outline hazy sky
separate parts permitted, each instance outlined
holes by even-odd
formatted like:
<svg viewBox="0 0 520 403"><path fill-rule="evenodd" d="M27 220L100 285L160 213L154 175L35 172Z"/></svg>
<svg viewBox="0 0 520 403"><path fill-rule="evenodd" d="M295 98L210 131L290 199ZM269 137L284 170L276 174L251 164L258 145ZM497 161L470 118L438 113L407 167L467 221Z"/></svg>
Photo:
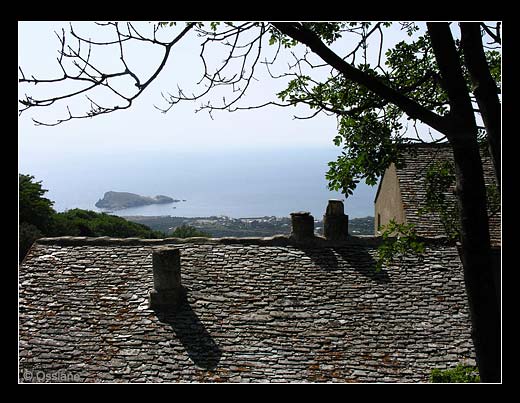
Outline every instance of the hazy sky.
<svg viewBox="0 0 520 403"><path fill-rule="evenodd" d="M47 121L66 116L65 104L70 104L73 112L79 113L77 101L68 101L57 103L56 108L34 108L23 113L19 119L19 145L20 159L46 155L80 152L103 153L110 149L125 150L155 150L241 148L334 148L332 141L336 131L336 121L334 117L319 115L309 120L293 120L293 114L308 115L306 107L296 108L267 107L263 109L235 112L215 112L213 121L207 112L193 113L199 103L182 103L177 105L166 114L161 113L152 105L165 106L160 91L176 92L177 83L190 94L201 75L202 67L199 56L201 40L192 33L173 48L173 53L161 74L134 103L130 109L90 119L75 120L53 127L34 126L31 117ZM33 75L39 78L60 77L61 71L56 59L60 45L54 31L61 32L62 26L68 31L68 22L19 22L19 64L27 77ZM252 105L276 99L275 94L286 87L284 81L270 79L262 66L255 75L259 80L253 82L242 105ZM150 71L161 57L160 51L149 45L125 51L132 68L144 72ZM104 30L92 23L78 21L72 25L80 32L94 40L102 40ZM119 52L112 48L112 52L103 54L99 60L106 65L109 72L119 68ZM19 85L20 92L35 96L48 90L49 84ZM283 52L274 71L279 74L284 71L288 63L293 61L289 52ZM405 35L396 28L385 36L386 44L391 45ZM222 53L215 55L214 59L220 62L226 56ZM144 22L139 25L145 30L151 28L151 24ZM221 98L217 91L211 99L218 102ZM274 46L266 52L274 52Z"/></svg>
<svg viewBox="0 0 520 403"><path fill-rule="evenodd" d="M19 118L19 172L35 175L49 190L48 196L58 204L70 203L71 195L88 199L84 191L92 180L84 162L92 163L92 168L109 165L126 154L136 159L131 169L145 172L149 163L139 156L159 155L175 159L184 152L196 159L198 155L214 155L215 164L220 164L229 156L229 175L235 175L241 168L233 155L247 155L260 165L266 163L262 150L283 150L265 155L287 156L287 160L301 154L303 160L314 154L315 158L306 165L315 167L318 159L323 162L323 184L315 189L318 193L325 185L326 163L320 159L327 154L332 160L343 151L331 142L337 133L336 117L320 115L308 120L293 119L294 115L307 116L312 112L306 107L288 108L272 107L231 113L222 111L213 113L213 121L206 111L194 113L201 101L178 103L165 115L153 106L166 107L161 91L176 93L178 84L188 95L194 91L204 69L200 58L201 40L192 32L175 46L165 67L158 77L134 103L131 108L89 119L73 120L54 127L35 126L31 118L49 122L68 116L65 106L69 105L74 115L88 110L83 97L56 103L53 107L34 108L24 112ZM19 22L18 48L19 64L26 77L34 76L40 79L58 78L63 74L57 60L60 43L54 32L69 31L69 22ZM288 80L273 80L263 66L259 66L241 106L249 106L277 100L276 93L286 88ZM162 59L162 48L146 45L125 48L125 57L131 69L147 78ZM347 210L354 216L364 216L371 213L376 189L360 184L357 191L349 200ZM99 47L92 53L105 72L121 71L118 48ZM68 83L64 88L54 84L25 85L19 85L19 96L23 97L25 93L36 98L47 95L55 96L73 88ZM93 41L114 40L105 34L106 30L91 22L73 22L74 30ZM288 63L295 64L290 51L282 51L270 71L275 75L286 72ZM385 34L385 45L391 47L406 36L397 26ZM214 63L209 69L213 71L228 54L210 50L207 60ZM93 98L104 106L110 103L110 97L96 93ZM151 32L152 23L143 22L135 24L141 32ZM342 52L358 43L345 41L334 45ZM216 91L203 101L219 102L224 93ZM270 58L276 50L275 46L265 46L265 53L262 57ZM109 188L90 192L88 196L93 200ZM368 57L376 57L379 46L368 49ZM117 87L121 92L133 86L128 81ZM326 79L331 69L326 66L320 74ZM160 34L172 36L176 33L166 28ZM301 53L305 48L299 44L293 51ZM322 63L315 55L313 62ZM75 206L85 207L75 200ZM71 181L69 175L77 179Z"/></svg>
<svg viewBox="0 0 520 403"><path fill-rule="evenodd" d="M156 81L138 98L130 109L94 118L72 121L53 127L34 126L31 117L49 121L58 116L66 116L65 101L54 108L44 108L25 111L19 119L20 158L43 153L74 152L80 149L93 151L113 148L133 150L150 149L175 149L275 147L331 147L336 127L336 121L333 117L319 116L311 120L293 120L294 110L272 107L256 110L231 113L217 112L213 114L214 120L205 112L193 113L199 103L182 103L177 105L166 114L161 113L152 105L165 106L160 91L175 91L179 82L190 93L190 86L200 78L202 66L198 57L200 46L195 38L186 38L174 51L166 67ZM59 43L54 31L59 31L62 25L67 28L68 23L38 22L20 22L19 27L19 63L26 76L34 75L40 79L60 76L60 69L56 60ZM274 100L276 92L284 88L283 83L265 78L266 73L262 72L247 95L247 102L254 104L259 101ZM127 54L134 59L134 69L145 69L161 56L148 47ZM45 83L37 86L20 86L21 93L36 94L35 90L46 91ZM90 31L94 33L100 29L89 22ZM106 58L117 62L118 55L110 55ZM71 101L72 109L77 103Z"/></svg>
<svg viewBox="0 0 520 403"><path fill-rule="evenodd" d="M61 185L53 170L56 166L59 173L79 179L67 182L81 187L81 181L90 180L83 166L74 166L74 161L90 163L94 166L103 166L122 156L135 159L132 169L145 169L138 153L176 158L180 155L212 155L226 161L228 155L247 155L254 161L262 150L283 150L275 155L294 155L294 150L302 150L298 155L308 158L317 150L316 155L331 155L331 160L343 151L331 142L337 133L336 117L319 115L309 120L294 120L293 115L308 116L311 112L304 106L293 108L272 107L231 113L222 111L213 113L213 121L206 111L194 113L201 101L178 103L165 115L153 106L167 107L160 92L177 93L178 84L188 95L201 89L195 85L201 78L203 65L199 56L202 40L192 31L175 46L167 63L158 77L134 103L131 108L89 119L73 120L54 127L35 126L31 118L51 122L67 116L67 104L75 115L88 110L84 97L60 102L51 107L33 108L23 113L18 119L19 167L21 173L35 174L37 180L43 179L50 189L49 196L59 196L59 192L82 194L79 188L71 190L70 185ZM18 62L26 77L34 76L40 79L60 78L62 72L57 60L60 43L55 33L64 28L68 36L69 22L18 22ZM275 94L287 87L287 80L273 80L263 66L259 65L241 106L250 106L278 100ZM125 59L132 70L141 75L142 82L150 76L162 58L162 48L147 44L142 46L135 44L125 48ZM121 71L119 48L99 47L93 52L95 63L105 72ZM37 99L46 95L56 96L77 87L42 84L34 85L20 84L19 99L27 94ZM114 31L101 28L92 22L73 22L74 29L83 36L95 41L115 40L105 33ZM274 76L286 72L288 64L295 64L291 51L301 54L306 48L299 45L292 50L282 50L272 70ZM397 23L385 31L382 62L386 48L391 48L400 40L410 40ZM375 189L361 184L350 200L371 205ZM357 44L349 35L331 46L343 56ZM214 63L208 67L211 74L228 54L209 50L207 60ZM367 53L372 64L378 57L379 42L370 45ZM171 38L185 26L181 22L175 31L164 29L159 32L166 40ZM148 22L134 23L142 33L152 33L152 24ZM102 105L110 105L111 98L95 92L94 99ZM264 45L262 59L272 57L277 47ZM214 91L204 101L220 102L223 92ZM128 80L115 86L123 93L134 84ZM230 173L242 168L234 163L237 158L229 157ZM428 131L418 125L422 138L429 139ZM331 70L326 66L321 74L324 79ZM312 55L314 64L322 63L318 56ZM409 136L416 135L410 126ZM361 63L361 54L355 61ZM452 29L456 36L459 29ZM211 168L211 161L204 162ZM324 164L323 185L326 168ZM431 134L438 137L432 129Z"/></svg>

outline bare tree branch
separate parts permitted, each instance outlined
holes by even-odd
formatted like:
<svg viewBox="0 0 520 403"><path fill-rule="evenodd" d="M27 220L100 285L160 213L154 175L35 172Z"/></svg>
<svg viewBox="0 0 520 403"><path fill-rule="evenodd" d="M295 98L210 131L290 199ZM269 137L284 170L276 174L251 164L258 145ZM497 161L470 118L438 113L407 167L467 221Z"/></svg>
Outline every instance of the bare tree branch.
<svg viewBox="0 0 520 403"><path fill-rule="evenodd" d="M204 72L201 78L197 84L205 84L206 88L202 92L186 97L180 88L177 95L169 95L169 100L163 96L169 105L165 108L155 107L165 113L170 110L173 106L182 101L195 101L201 99L216 87L223 86L231 86L232 92L237 94L229 100L223 98L223 102L221 106L214 105L210 102L201 105L195 112L206 110L210 111L217 110L223 110L234 111L242 109L234 106L244 95L250 85L251 81L255 80L254 73L262 52L262 39L266 32L265 24L261 23L245 23L220 33L213 33L199 29L196 31L206 38L202 45L199 57L202 61ZM212 74L209 73L205 55L207 45L217 42L228 48L228 52L226 57L218 69ZM239 41L246 31L258 26L260 27L260 32L242 45ZM233 60L241 60L241 65L234 71L238 70L229 79L224 75L227 68ZM250 54L256 46L256 56L250 61ZM245 49L244 53L235 53L241 49ZM233 38L233 42L227 42L227 38ZM251 65L246 66L249 60Z"/></svg>
<svg viewBox="0 0 520 403"><path fill-rule="evenodd" d="M383 109L391 101L375 99L371 102L349 109L330 104L316 97L311 86L324 85L345 75L344 66L350 66L345 60L349 58L355 59L356 52L366 49L368 39L378 32L379 38L378 68L387 77L381 63L383 44L383 23L362 23L340 30L360 36L360 40L351 52L337 60L333 63L325 59L323 64L317 64L308 58L315 53L322 58L324 50L316 51L319 38L315 35L309 43L309 33L297 23L273 23L268 30L266 23L246 22L238 24L224 23L221 31L203 29L202 24L190 23L171 42L165 42L156 37L160 24L154 25L151 37L147 37L133 23L106 22L97 25L114 30L115 38L101 41L83 37L70 26L71 36L78 41L78 49L66 44L64 29L61 36L57 34L61 47L58 63L63 72L63 77L47 79L27 78L20 67L19 83L52 83L68 81L82 82L87 85L81 89L54 97L39 99L27 96L19 102L24 106L19 113L36 106L48 106L57 101L86 93L96 87L105 88L123 101L116 106L103 107L89 96L90 109L83 117L90 117L128 108L132 103L159 75L169 58L171 49L191 28L203 39L199 56L204 70L197 85L203 87L197 92L187 96L179 86L176 95L166 91L160 94L166 103L166 107L153 106L164 113L180 102L201 100L217 87L229 87L232 95L222 97L222 102L216 105L209 101L201 103L196 111L226 110L231 112L271 106L292 106L298 103L306 104L313 109L310 116L295 116L294 119L307 119L320 113L355 116L370 108ZM270 77L285 80L303 76L303 67L313 70L324 67L332 67L331 77L324 83L309 78L302 88L305 96L297 102L266 102L251 106L238 105L255 78L255 71L259 63L264 66ZM295 63L289 65L289 71L275 76L270 68L278 57L282 44L280 39L272 60L260 61L265 33L272 33L274 29L308 46L302 58L293 53ZM145 79L133 72L126 60L125 45L132 40L146 42L164 48L164 54L153 74ZM427 115L428 119L439 123L438 116L427 110L416 102L404 97L398 93L407 94L431 78L427 76L408 88L393 89L376 78L359 71L363 84L388 86L385 90L393 97L408 100L407 111ZM113 73L103 73L95 65L91 56L92 49L101 46L116 46L122 67L121 71ZM210 46L220 46L227 50L223 60L211 73L206 56ZM113 87L114 79L131 78L138 91L126 96ZM72 59L72 64L78 71L70 74L65 63L66 59ZM420 99L422 105L434 106L429 99ZM60 121L82 118L69 112L68 118ZM81 44L89 46L85 57ZM287 32L288 27L295 32ZM258 28L258 33L252 30Z"/></svg>
<svg viewBox="0 0 520 403"><path fill-rule="evenodd" d="M18 82L37 84L43 83L72 82L82 82L87 84L84 88L57 96L39 99L27 96L19 101L24 107L19 110L20 114L30 108L35 107L50 106L56 102L82 94L87 93L97 87L104 87L123 100L124 104L107 107L101 106L91 98L86 96L90 103L90 110L83 114L73 115L67 105L68 116L63 119L59 119L53 124L32 119L38 125L53 126L74 119L89 118L95 116L129 108L134 100L141 95L151 82L153 82L163 69L170 55L172 47L177 43L194 27L196 23L188 23L184 29L172 40L168 42L161 42L156 39L155 34L158 30L154 26L154 39L146 38L139 33L132 24L127 23L128 33L121 32L118 23L97 24L99 25L114 28L117 36L117 40L100 42L84 38L77 34L71 26L71 36L79 41L77 49L73 49L70 45L66 45L64 29L61 37L57 34L61 47L57 61L63 73L63 77L50 79L27 78L20 67L21 77ZM125 59L123 48L123 43L133 39L148 42L164 47L164 54L159 64L153 73L142 84L139 77L129 67ZM120 56L119 58L124 68L121 72L110 73L103 73L93 64L91 58L92 46L112 46L118 46ZM135 82L137 92L129 96L123 95L110 84L110 80L126 76L131 77ZM69 74L64 64L64 58L72 58L72 64L80 72L76 74ZM82 56L81 44L88 44L88 51L86 57Z"/></svg>

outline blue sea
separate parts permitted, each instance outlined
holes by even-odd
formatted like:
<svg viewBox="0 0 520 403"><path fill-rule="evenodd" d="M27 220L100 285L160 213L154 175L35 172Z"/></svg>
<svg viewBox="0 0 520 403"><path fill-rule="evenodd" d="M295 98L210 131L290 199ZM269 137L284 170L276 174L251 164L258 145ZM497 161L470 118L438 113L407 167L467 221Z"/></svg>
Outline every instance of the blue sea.
<svg viewBox="0 0 520 403"><path fill-rule="evenodd" d="M117 211L113 213L121 216L140 215L150 216L165 215L188 217L195 217L224 215L235 218L267 216L284 217L295 211L309 211L317 219L324 214L328 199L345 199L345 213L353 217L374 216L374 199L376 188L361 184L347 201L342 194L328 191L325 176L328 162L336 159L339 149L303 149L200 151L191 150L177 151L106 151L98 153L76 152L27 158L21 153L19 159L19 172L33 175L48 191L45 196L54 201L54 207L57 211L78 208L100 211L94 205L108 191L124 191L146 196L164 195L187 201L177 203L145 206Z"/></svg>

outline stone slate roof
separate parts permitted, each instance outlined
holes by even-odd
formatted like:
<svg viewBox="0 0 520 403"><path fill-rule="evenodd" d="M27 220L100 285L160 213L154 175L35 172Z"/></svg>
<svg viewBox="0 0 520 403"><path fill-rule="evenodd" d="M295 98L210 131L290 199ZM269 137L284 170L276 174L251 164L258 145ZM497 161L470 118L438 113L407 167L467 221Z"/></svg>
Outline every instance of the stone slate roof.
<svg viewBox="0 0 520 403"><path fill-rule="evenodd" d="M427 382L431 369L452 367L461 362L475 363L461 264L455 246L430 243L422 263L409 257L398 267L387 268L376 274L374 270L375 239L351 238L340 245L324 242L309 246L294 244L284 236L268 239L224 239L152 240L96 238L48 238L35 243L19 269L19 359L20 382L50 380L52 374L66 374L81 382ZM148 293L153 286L151 250L163 244L174 244L181 249L182 281L188 292L187 301L176 313L152 310L148 306Z"/></svg>
<svg viewBox="0 0 520 403"><path fill-rule="evenodd" d="M420 215L419 211L424 205L426 189L424 177L430 165L436 162L453 160L453 154L450 146L444 142L440 144L420 144L404 147L404 167L396 169L399 181L402 200L407 222L415 224L417 233L421 236L427 237L444 236L445 230L437 214L430 213ZM492 245L501 245L501 215L500 211L494 214L490 214L490 233ZM492 161L489 156L481 155L484 171L484 177L486 184L496 184ZM447 199L452 201L454 207L457 202L455 194L451 192L446 194Z"/></svg>

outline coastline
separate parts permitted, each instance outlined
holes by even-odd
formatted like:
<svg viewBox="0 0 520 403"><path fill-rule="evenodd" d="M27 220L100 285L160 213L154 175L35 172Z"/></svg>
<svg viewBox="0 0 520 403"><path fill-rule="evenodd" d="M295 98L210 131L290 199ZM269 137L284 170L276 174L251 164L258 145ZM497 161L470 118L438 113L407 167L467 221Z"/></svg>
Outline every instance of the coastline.
<svg viewBox="0 0 520 403"><path fill-rule="evenodd" d="M179 227L184 226L190 226L202 231L209 233L216 237L236 236L240 237L255 236L268 236L288 234L291 232L291 221L290 217L265 216L257 217L252 217L234 218L222 215L220 216L196 217L178 217L169 215L167 216L120 216L129 221L145 225L154 230L161 231L167 234ZM349 233L353 235L374 235L374 217L369 216L361 218L349 218ZM314 229L317 234L321 234L323 226L322 217L314 217Z"/></svg>

